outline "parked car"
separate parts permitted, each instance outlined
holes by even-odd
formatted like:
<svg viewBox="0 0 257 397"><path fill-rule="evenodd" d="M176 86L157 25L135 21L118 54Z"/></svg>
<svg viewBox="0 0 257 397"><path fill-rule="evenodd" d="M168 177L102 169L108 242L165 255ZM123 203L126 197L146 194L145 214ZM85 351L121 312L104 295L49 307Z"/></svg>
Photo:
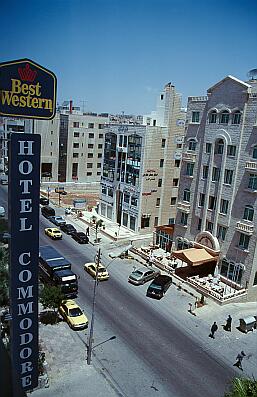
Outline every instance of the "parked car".
<svg viewBox="0 0 257 397"><path fill-rule="evenodd" d="M146 296L158 299L161 299L164 295L172 283L172 278L166 275L160 275L156 277L149 286L146 293Z"/></svg>
<svg viewBox="0 0 257 397"><path fill-rule="evenodd" d="M47 218L49 218L51 216L55 216L55 209L49 206L43 206L41 209L41 214Z"/></svg>
<svg viewBox="0 0 257 397"><path fill-rule="evenodd" d="M56 239L62 239L62 234L60 230L56 228L46 228L45 230L45 234L51 238L55 240Z"/></svg>
<svg viewBox="0 0 257 397"><path fill-rule="evenodd" d="M45 197L43 197L41 196L39 201L41 205L48 205L49 203L49 199Z"/></svg>
<svg viewBox="0 0 257 397"><path fill-rule="evenodd" d="M5 217L6 211L5 213L5 208L1 206L0 207L0 217Z"/></svg>
<svg viewBox="0 0 257 397"><path fill-rule="evenodd" d="M81 232L76 232L78 231L74 232L71 235L74 240L81 244L87 244L89 242L89 238L88 237L85 233Z"/></svg>
<svg viewBox="0 0 257 397"><path fill-rule="evenodd" d="M74 300L69 299L62 302L59 308L59 311L62 316L71 328L75 330L85 329L88 325L88 319L81 309L76 303Z"/></svg>
<svg viewBox="0 0 257 397"><path fill-rule="evenodd" d="M129 275L128 280L131 284L137 285L141 285L153 279L160 274L160 270L158 270L148 267L142 267L135 270Z"/></svg>
<svg viewBox="0 0 257 397"><path fill-rule="evenodd" d="M91 262L93 263L88 263L84 265L84 270L90 274L93 278L96 278L97 266L98 268L97 280L101 281L110 279L109 278L109 274L105 267L100 263L97 265L98 264Z"/></svg>
<svg viewBox="0 0 257 397"><path fill-rule="evenodd" d="M70 208L65 208L65 214L68 215L72 213L72 209Z"/></svg>
<svg viewBox="0 0 257 397"><path fill-rule="evenodd" d="M68 223L61 225L60 228L62 231L69 235L70 235L75 232L77 232L76 228L71 224L66 224Z"/></svg>
<svg viewBox="0 0 257 397"><path fill-rule="evenodd" d="M8 180L6 179L1 179L1 184L4 185L8 185Z"/></svg>
<svg viewBox="0 0 257 397"><path fill-rule="evenodd" d="M65 225L66 223L66 222L63 216L52 216L48 217L49 220L57 226Z"/></svg>

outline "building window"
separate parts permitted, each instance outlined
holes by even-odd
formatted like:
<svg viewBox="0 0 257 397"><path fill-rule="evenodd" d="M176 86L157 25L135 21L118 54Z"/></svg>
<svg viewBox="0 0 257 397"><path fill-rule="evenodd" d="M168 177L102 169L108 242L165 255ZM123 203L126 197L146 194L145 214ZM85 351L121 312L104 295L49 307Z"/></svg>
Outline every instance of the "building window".
<svg viewBox="0 0 257 397"><path fill-rule="evenodd" d="M220 213L225 214L227 214L228 213L229 201L224 199L221 199L220 206Z"/></svg>
<svg viewBox="0 0 257 397"><path fill-rule="evenodd" d="M99 129L103 129L104 128L104 124L99 124L98 127Z"/></svg>
<svg viewBox="0 0 257 397"><path fill-rule="evenodd" d="M92 176L92 172L87 172L87 176Z"/></svg>
<svg viewBox="0 0 257 397"><path fill-rule="evenodd" d="M227 154L228 156L232 156L235 157L236 153L236 146L234 145L228 145L227 150Z"/></svg>
<svg viewBox="0 0 257 397"><path fill-rule="evenodd" d="M72 176L73 178L77 178L78 176L78 163L73 163L72 166Z"/></svg>
<svg viewBox="0 0 257 397"><path fill-rule="evenodd" d="M162 142L161 147L164 148L166 143L166 139L162 139Z"/></svg>
<svg viewBox="0 0 257 397"><path fill-rule="evenodd" d="M185 226L187 225L188 218L188 214L184 212L181 212L181 214L180 223Z"/></svg>
<svg viewBox="0 0 257 397"><path fill-rule="evenodd" d="M188 162L186 165L186 176L193 176L194 167L194 163L192 163Z"/></svg>
<svg viewBox="0 0 257 397"><path fill-rule="evenodd" d="M178 148L182 148L182 144L179 143L175 146Z"/></svg>
<svg viewBox="0 0 257 397"><path fill-rule="evenodd" d="M79 128L79 122L73 122L73 127L75 128Z"/></svg>
<svg viewBox="0 0 257 397"><path fill-rule="evenodd" d="M162 168L164 164L164 159L160 159L160 168Z"/></svg>
<svg viewBox="0 0 257 397"><path fill-rule="evenodd" d="M89 133L89 138L94 138L94 133Z"/></svg>
<svg viewBox="0 0 257 397"><path fill-rule="evenodd" d="M124 193L123 200L125 203L129 204L130 200L130 195L126 193Z"/></svg>
<svg viewBox="0 0 257 397"><path fill-rule="evenodd" d="M213 182L217 182L219 181L220 173L220 169L216 167L213 167L212 174L212 180Z"/></svg>
<svg viewBox="0 0 257 397"><path fill-rule="evenodd" d="M161 187L162 185L162 179L158 179L158 187Z"/></svg>
<svg viewBox="0 0 257 397"><path fill-rule="evenodd" d="M257 159L257 146L256 144L253 148L253 153L252 157L255 159Z"/></svg>
<svg viewBox="0 0 257 397"><path fill-rule="evenodd" d="M80 136L79 132L74 132L73 136L75 137L79 137Z"/></svg>
<svg viewBox="0 0 257 397"><path fill-rule="evenodd" d="M98 149L102 149L103 148L103 144L98 144Z"/></svg>
<svg viewBox="0 0 257 397"><path fill-rule="evenodd" d="M240 124L241 118L241 112L239 111L237 111L233 113L232 118L232 124L238 124L236 125Z"/></svg>
<svg viewBox="0 0 257 397"><path fill-rule="evenodd" d="M254 213L254 208L250 205L246 205L244 211L243 219L249 221L253 221Z"/></svg>
<svg viewBox="0 0 257 397"><path fill-rule="evenodd" d="M175 160L175 163L174 164L176 168L179 168L180 166L181 160Z"/></svg>
<svg viewBox="0 0 257 397"><path fill-rule="evenodd" d="M73 154L73 158L78 158L79 157L79 153L74 152Z"/></svg>
<svg viewBox="0 0 257 397"><path fill-rule="evenodd" d="M164 99L164 95L162 93L160 96L161 101L162 100Z"/></svg>
<svg viewBox="0 0 257 397"><path fill-rule="evenodd" d="M226 111L223 111L220 115L220 124L228 124L229 120L229 112L225 110Z"/></svg>
<svg viewBox="0 0 257 397"><path fill-rule="evenodd" d="M250 174L249 179L248 188L253 190L257 190L257 175L253 174Z"/></svg>
<svg viewBox="0 0 257 397"><path fill-rule="evenodd" d="M230 262L225 258L222 261L220 274L230 280L238 284L241 284L242 275L243 271L243 267L241 265Z"/></svg>
<svg viewBox="0 0 257 397"><path fill-rule="evenodd" d="M168 221L168 225L172 225L175 224L175 218L169 218Z"/></svg>
<svg viewBox="0 0 257 397"><path fill-rule="evenodd" d="M134 216L130 216L130 229L134 230L135 232L136 222L136 218Z"/></svg>
<svg viewBox="0 0 257 397"><path fill-rule="evenodd" d="M227 184L231 185L232 184L233 174L233 170L225 169L224 178L224 183Z"/></svg>
<svg viewBox="0 0 257 397"><path fill-rule="evenodd" d="M174 178L173 181L173 187L177 187L179 182L179 179L178 178Z"/></svg>
<svg viewBox="0 0 257 397"><path fill-rule="evenodd" d="M208 178L208 174L209 166L205 165L203 167L203 172L202 177L203 179L207 179Z"/></svg>
<svg viewBox="0 0 257 397"><path fill-rule="evenodd" d="M157 120L153 119L153 126L156 126L156 121Z"/></svg>
<svg viewBox="0 0 257 397"><path fill-rule="evenodd" d="M93 168L93 163L87 163L87 168Z"/></svg>
<svg viewBox="0 0 257 397"><path fill-rule="evenodd" d="M88 128L94 128L94 123L88 123Z"/></svg>
<svg viewBox="0 0 257 397"><path fill-rule="evenodd" d="M146 228L150 226L150 219L148 216L147 218L142 216L141 219L141 229L142 229Z"/></svg>
<svg viewBox="0 0 257 397"><path fill-rule="evenodd" d="M206 143L206 153L210 154L211 152L212 147L212 143Z"/></svg>
<svg viewBox="0 0 257 397"><path fill-rule="evenodd" d="M197 230L201 231L199 230L201 230L202 222L202 218L200 218L198 219L198 223Z"/></svg>
<svg viewBox="0 0 257 397"><path fill-rule="evenodd" d="M123 212L123 219L122 220L123 226L127 227L128 223L128 213Z"/></svg>
<svg viewBox="0 0 257 397"><path fill-rule="evenodd" d="M213 223L207 220L206 223L206 230L212 233L213 229Z"/></svg>
<svg viewBox="0 0 257 397"><path fill-rule="evenodd" d="M257 271L255 274L253 285L257 285Z"/></svg>
<svg viewBox="0 0 257 397"><path fill-rule="evenodd" d="M209 116L209 123L216 123L217 121L217 113L215 110L211 112Z"/></svg>
<svg viewBox="0 0 257 397"><path fill-rule="evenodd" d="M88 153L88 158L93 158L93 153Z"/></svg>
<svg viewBox="0 0 257 397"><path fill-rule="evenodd" d="M88 144L88 148L91 149L95 148L94 147L94 144Z"/></svg>
<svg viewBox="0 0 257 397"><path fill-rule="evenodd" d="M107 187L106 186L102 186L102 190L101 190L103 195L107 195Z"/></svg>
<svg viewBox="0 0 257 397"><path fill-rule="evenodd" d="M197 150L196 149L196 141L192 139L190 141L189 139L188 146L188 150L193 151Z"/></svg>
<svg viewBox="0 0 257 397"><path fill-rule="evenodd" d="M97 172L97 176L100 176L101 174L101 172Z"/></svg>
<svg viewBox="0 0 257 397"><path fill-rule="evenodd" d="M193 111L192 114L192 123L199 123L200 117L200 112L198 111Z"/></svg>
<svg viewBox="0 0 257 397"><path fill-rule="evenodd" d="M138 198L134 196L132 196L131 199L131 206L133 206L137 207L138 203Z"/></svg>
<svg viewBox="0 0 257 397"><path fill-rule="evenodd" d="M215 154L221 154L219 155L223 154L224 145L224 141L221 139L219 139L215 144Z"/></svg>
<svg viewBox="0 0 257 397"><path fill-rule="evenodd" d="M73 143L73 148L79 148L79 143Z"/></svg>
<svg viewBox="0 0 257 397"><path fill-rule="evenodd" d="M154 226L158 226L158 217L155 217L154 220ZM148 217L148 219L149 219L149 218Z"/></svg>
<svg viewBox="0 0 257 397"><path fill-rule="evenodd" d="M209 196L208 209L211 210L215 210L216 206L216 197L212 196Z"/></svg>
<svg viewBox="0 0 257 397"><path fill-rule="evenodd" d="M101 168L102 163L101 165L101 163L97 163L97 168Z"/></svg>
<svg viewBox="0 0 257 397"><path fill-rule="evenodd" d="M99 137L100 139L103 138L103 134L101 133L99 133Z"/></svg>
<svg viewBox="0 0 257 397"><path fill-rule="evenodd" d="M205 199L205 194L204 193L200 193L199 198L199 205L200 207L204 207Z"/></svg>
<svg viewBox="0 0 257 397"><path fill-rule="evenodd" d="M113 197L113 189L109 187L108 188L108 195L109 197Z"/></svg>
<svg viewBox="0 0 257 397"><path fill-rule="evenodd" d="M248 250L250 240L250 236L243 233L239 233L239 241L238 246L239 248L244 250Z"/></svg>
<svg viewBox="0 0 257 397"><path fill-rule="evenodd" d="M218 224L217 231L217 238L221 240L222 241L226 240L225 239L226 234L227 230L227 228L223 226L219 225Z"/></svg>
<svg viewBox="0 0 257 397"><path fill-rule="evenodd" d="M98 153L98 158L102 158L102 153Z"/></svg>
<svg viewBox="0 0 257 397"><path fill-rule="evenodd" d="M159 207L160 205L160 198L157 198L156 201L156 207Z"/></svg>
<svg viewBox="0 0 257 397"><path fill-rule="evenodd" d="M183 201L190 202L190 190L189 189L185 189L183 195Z"/></svg>
<svg viewBox="0 0 257 397"><path fill-rule="evenodd" d="M178 198L174 197L171 197L170 204L172 206L176 205L176 199Z"/></svg>

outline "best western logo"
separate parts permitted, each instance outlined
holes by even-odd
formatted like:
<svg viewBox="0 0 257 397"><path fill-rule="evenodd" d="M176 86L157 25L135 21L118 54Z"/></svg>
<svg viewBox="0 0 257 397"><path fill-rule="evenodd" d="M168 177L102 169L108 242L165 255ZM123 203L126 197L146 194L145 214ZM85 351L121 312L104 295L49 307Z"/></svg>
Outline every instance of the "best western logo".
<svg viewBox="0 0 257 397"><path fill-rule="evenodd" d="M13 115L19 117L24 117L44 119L49 119L53 118L55 113L56 93L56 78L53 73L29 60L22 60L20 61L14 61L7 64L0 64L0 114L5 115Z"/></svg>

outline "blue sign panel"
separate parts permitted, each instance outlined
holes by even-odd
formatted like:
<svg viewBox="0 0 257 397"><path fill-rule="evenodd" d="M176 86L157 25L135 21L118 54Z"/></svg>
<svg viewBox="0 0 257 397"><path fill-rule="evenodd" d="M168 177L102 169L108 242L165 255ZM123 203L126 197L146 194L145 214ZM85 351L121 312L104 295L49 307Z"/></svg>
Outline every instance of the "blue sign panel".
<svg viewBox="0 0 257 397"><path fill-rule="evenodd" d="M9 211L10 249L10 295L12 320L11 325L11 350L13 385L13 396L19 395L17 391L21 386L25 391L35 388L38 383L38 268L39 246L39 208L40 186L40 135L12 133L9 145Z"/></svg>
<svg viewBox="0 0 257 397"><path fill-rule="evenodd" d="M51 119L54 117L56 110L56 76L50 71L36 63L28 59L19 60L2 63L0 63L0 115L7 116L12 116L25 118L46 119Z"/></svg>

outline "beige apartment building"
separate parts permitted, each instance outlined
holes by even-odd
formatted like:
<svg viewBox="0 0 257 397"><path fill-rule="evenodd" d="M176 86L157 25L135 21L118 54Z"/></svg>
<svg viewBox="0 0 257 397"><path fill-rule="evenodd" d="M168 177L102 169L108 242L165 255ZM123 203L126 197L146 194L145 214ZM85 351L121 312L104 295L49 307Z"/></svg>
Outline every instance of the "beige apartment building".
<svg viewBox="0 0 257 397"><path fill-rule="evenodd" d="M257 196L257 79L244 82L232 76L228 76L207 90L207 96L188 97L185 140L181 170L174 239L176 250L173 254L183 260L185 267L175 269L180 275L204 294L210 295L219 302L241 301L245 300L256 301L257 297Z"/></svg>
<svg viewBox="0 0 257 397"><path fill-rule="evenodd" d="M61 108L56 114L53 120L45 121L35 120L34 127L34 132L41 134L41 182L66 182L95 183L99 184L101 179L102 159L104 136L104 127L109 121L109 117L107 114L99 115L91 113L83 113L77 110L73 111Z"/></svg>
<svg viewBox="0 0 257 397"><path fill-rule="evenodd" d="M156 112L144 117L144 125L131 125L127 124L109 125L106 129L100 199L100 214L121 225L137 232L148 233L156 230L158 243L165 248L171 243L173 229L176 213L176 207L184 132L185 112L181 107L181 96L176 93L174 86L168 83L158 97Z"/></svg>

